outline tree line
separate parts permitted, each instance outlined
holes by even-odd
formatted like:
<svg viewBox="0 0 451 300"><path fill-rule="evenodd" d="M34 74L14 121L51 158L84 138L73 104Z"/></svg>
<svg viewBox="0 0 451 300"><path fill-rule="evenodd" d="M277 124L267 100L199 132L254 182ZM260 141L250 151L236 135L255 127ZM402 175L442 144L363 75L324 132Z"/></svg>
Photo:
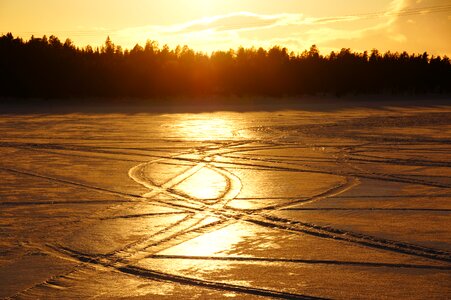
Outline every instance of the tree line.
<svg viewBox="0 0 451 300"><path fill-rule="evenodd" d="M301 53L296 54L276 45L270 49L241 47L235 50L217 51L210 55L194 51L186 46L171 49L166 45L160 48L155 41L147 41L144 47L137 44L132 50L125 50L113 43L109 37L103 46L94 49L90 46L79 48L69 39L63 42L54 36L38 38L32 36L27 42L9 33L0 37L0 96L13 97L34 97L55 98L78 97L135 97L139 98L158 97L219 95L258 96L294 96L308 94L344 95L349 94L407 93L411 94L426 93L449 93L451 89L451 67L449 57L431 56L427 53L415 54L392 52L381 53L375 49L369 52L357 53L347 48L322 56L315 45Z"/></svg>

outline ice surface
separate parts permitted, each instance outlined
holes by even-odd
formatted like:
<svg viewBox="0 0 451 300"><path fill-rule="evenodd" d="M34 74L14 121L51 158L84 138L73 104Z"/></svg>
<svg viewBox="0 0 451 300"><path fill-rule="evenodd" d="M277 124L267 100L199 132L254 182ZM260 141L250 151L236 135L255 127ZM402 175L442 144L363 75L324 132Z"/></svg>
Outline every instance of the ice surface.
<svg viewBox="0 0 451 300"><path fill-rule="evenodd" d="M451 297L451 107L406 107L356 108L339 110L162 114L4 114L0 119L0 271L0 296L21 299L125 298L140 299L290 298L379 299L443 299Z"/></svg>

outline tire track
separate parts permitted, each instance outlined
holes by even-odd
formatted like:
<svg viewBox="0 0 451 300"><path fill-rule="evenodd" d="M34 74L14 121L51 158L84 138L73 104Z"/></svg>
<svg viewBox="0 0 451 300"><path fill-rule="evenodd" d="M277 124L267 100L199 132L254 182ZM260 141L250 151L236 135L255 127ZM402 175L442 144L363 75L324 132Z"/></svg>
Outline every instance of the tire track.
<svg viewBox="0 0 451 300"><path fill-rule="evenodd" d="M390 245L394 244L391 241L388 246L382 246L383 242L379 239L377 243L369 242L370 241L378 240L373 237L367 236L362 240L367 240L367 241L357 240L352 240L348 239L345 241L363 244L370 247L383 248L387 250L409 254L422 256L428 258L436 259L435 253L429 253L434 250L429 249L422 253L416 251L412 251L411 246L401 242L397 244L404 245L400 248L394 248ZM208 209L209 213L213 212L217 215L230 218L230 215L233 215L235 220L243 217L242 215L236 214L235 210L230 211L229 208L225 213L217 210L211 211L213 210ZM330 235L331 231L322 234L315 231L309 231L304 228L303 231L305 233L309 233L314 235L332 238ZM269 209L282 209L296 204L300 202L304 202L307 200L300 200L298 201L279 206L269 207ZM264 225L282 228L287 229L285 224L266 224ZM340 193L339 186L337 191L335 187L330 191L335 195ZM329 191L328 190L325 194L317 196L317 198L326 198ZM303 224L304 227L317 229L315 225L306 226L306 224ZM255 223L263 224L264 223L254 220L248 220ZM291 220L284 220L283 223L294 222ZM445 254L445 261L448 261L447 254ZM175 182L179 185L183 180ZM350 235L350 232L343 233L342 234ZM313 201L316 199L309 199L306 201ZM204 207L201 207L201 210L206 206L203 202ZM183 197L182 197L182 199L189 200ZM204 163L201 167L205 167ZM201 170L198 166L197 170ZM224 210L224 206L220 209ZM359 236L359 240L363 237ZM175 194L171 193L173 195Z"/></svg>
<svg viewBox="0 0 451 300"><path fill-rule="evenodd" d="M322 238L324 238L359 244L363 246L385 250L393 252L415 256L444 262L451 263L451 253L443 250L434 249L398 241L380 238L374 236L362 234L344 230L297 221L274 216L262 215L262 219L246 219L246 221L269 228L275 228L302 233Z"/></svg>
<svg viewBox="0 0 451 300"><path fill-rule="evenodd" d="M312 264L328 265L347 266L376 267L400 268L415 269L445 270L451 270L451 266L418 265L414 264L379 263L368 262L348 261L326 260L293 259L279 258L265 258L257 257L229 256L224 257L216 256L204 256L170 255L155 254L157 255L148 255L147 258L158 259L174 259L197 260L228 261L251 262L283 263Z"/></svg>
<svg viewBox="0 0 451 300"><path fill-rule="evenodd" d="M151 279L149 274L161 280L164 279L174 282L184 283L192 285L210 287L222 290L229 290L243 293L289 299L311 299L302 295L293 294L238 286L215 282L200 281L195 279L138 268L133 266L117 268L123 272L141 276L146 273L145 277ZM183 235L195 232L200 230L204 233L203 229L210 227L216 230L217 225L222 225L225 221L219 221L213 224L209 224L199 227L194 227L202 222L206 218L202 217L189 227L182 230L178 230L172 235L152 245L148 245L142 250L145 250L152 246L160 245L166 241L170 241ZM102 261L101 265L110 266L118 261L123 261L124 257L115 260L111 260L111 255L116 255L120 252L113 253L102 257L88 257L87 254L76 252L62 246L53 248L61 253L66 252L72 252L80 261L88 263L98 262L101 259L108 257L107 261ZM169 190L169 187L177 185L196 173L199 170L206 166L202 163L200 166L191 168L167 181L164 190ZM232 180L228 179L227 189L222 198L213 205L217 206L218 202L222 202L221 209L229 201L238 195L239 191L236 187L232 188L232 185L236 185L237 179L229 175ZM132 249L132 255L136 257L136 246L142 242L138 241L119 251L122 252ZM190 220L195 216L191 215L173 225L161 230L166 233L171 228ZM228 172L223 170L219 172L227 178ZM136 169L131 172L132 175L137 175ZM178 242L181 243L186 241L186 239ZM147 194L144 196L156 196ZM153 235L162 234L160 232ZM146 184L149 189L151 186ZM139 275L137 272L139 269Z"/></svg>
<svg viewBox="0 0 451 300"><path fill-rule="evenodd" d="M397 177L392 175L379 173L373 173L363 172L355 173L343 171L342 172L325 170L325 169L322 170L307 164L301 164L291 163L291 165L298 165L304 167L313 168L311 169L305 169L289 167L275 166L271 166L259 164L254 164L239 162L227 162L223 161L219 164L230 165L235 165L253 167L259 167L263 169L279 171L312 173L325 174L340 176L348 176L360 178L394 182L416 184L433 187L444 188L451 188L451 185L437 182L434 182L409 178ZM248 161L255 161L271 163L278 163L273 160L262 159L256 158L240 157L241 160Z"/></svg>
<svg viewBox="0 0 451 300"><path fill-rule="evenodd" d="M290 203L271 206L243 214L236 214L237 209L223 208L212 212L228 218L232 216L236 220L240 219L267 227L292 230L324 238L329 238L359 244L368 247L381 249L389 251L442 261L451 262L451 257L449 253L445 251L418 246L403 242L389 240L342 230L326 227L285 219L270 217L260 213L261 211L285 209L300 203L307 203L338 195L352 188L360 182L352 177L347 177L346 183L332 188L320 194L310 198L292 201ZM263 216L264 221L258 219ZM294 224L298 225L295 229Z"/></svg>
<svg viewBox="0 0 451 300"><path fill-rule="evenodd" d="M121 272L150 279L155 279L192 285L209 287L221 290L231 290L248 294L288 299L311 299L308 296L256 289L249 289L245 287L195 279L137 267L126 263L137 262L146 257L152 257L161 250L182 243L206 233L220 229L241 220L265 227L285 230L362 245L368 247L375 248L437 260L451 262L451 255L444 251L374 237L337 229L265 215L264 210L277 210L290 209L291 206L304 202L316 201L340 194L358 184L358 180L349 175L345 184L334 187L316 196L302 200L296 199L288 203L269 207L265 209L243 212L227 207L227 203L237 197L239 193L241 182L234 174L217 164L228 164L223 162L216 162L215 158L221 155L228 145L224 145L213 150L203 149L210 154L201 156L197 159L174 157L159 157L155 163L170 159L194 163L193 166L169 179L160 187L156 186L146 176L138 175L149 162L138 165L130 170L131 178L137 178L140 182L136 181L149 189L156 190L141 196L132 195L144 200L175 205L169 201L158 201L154 198L160 194L167 194L180 200L195 203L200 205L199 209L194 210L184 219L172 225L153 235L153 238L160 236L158 240L149 244L149 236L133 243L120 250L103 257L92 257L83 253L77 253L70 249L56 246L55 251L77 258L79 261L91 264L98 264L115 269ZM227 185L226 191L212 202L207 204L202 201L177 192L174 188L203 168L209 168L215 171L225 178ZM421 268L416 265L405 265L368 263L368 266L388 267ZM220 217L220 221L198 227L208 216ZM311 261L309 263L338 264L347 262L319 261ZM269 169L286 169L276 166L260 166ZM326 174L342 175L330 172ZM355 262L348 262L352 266ZM256 164L248 164L254 167Z"/></svg>
<svg viewBox="0 0 451 300"><path fill-rule="evenodd" d="M280 299L325 299L322 298L305 295L252 287L205 280L162 272L122 263L117 263L111 264L111 262L102 258L92 257L84 253L76 252L67 248L62 248L57 250L66 256L71 257L81 262L96 266L101 266L113 269L123 273L147 279L177 283L185 285L194 286L223 291L230 291L244 294L268 297ZM58 279L51 279L54 281Z"/></svg>
<svg viewBox="0 0 451 300"><path fill-rule="evenodd" d="M67 179L39 174L31 171L26 170L22 170L15 168L0 166L0 170L22 175L39 178L51 181L82 188L91 190L112 195L120 196L124 197L128 199L136 199L143 198L139 195L130 193L126 193L96 186L78 182Z"/></svg>
<svg viewBox="0 0 451 300"><path fill-rule="evenodd" d="M135 250L137 252L145 251L151 247L159 246L159 248L164 247L164 244L170 242L175 239L179 239L183 236L190 235L190 237L177 242L177 244L182 243L199 235L192 236L192 233L202 229L208 228L212 231L223 225L225 217L215 212L218 210L223 209L226 204L237 196L241 189L241 181L234 175L226 170L211 166L203 161L213 162L216 154L212 154L203 156L199 159L199 163L185 170L169 179L162 186L157 186L150 181L144 174L143 170L150 163L143 163L133 168L128 172L131 178L149 189L157 189L153 192L144 194L144 198L151 199L161 193L165 193L183 200L199 204L201 207L199 212L191 215L190 219L201 217L196 223L186 228L179 230L172 235L161 240L150 244ZM188 197L177 192L173 188L197 173L202 169L207 167L217 172L225 178L227 185L223 195L211 204L205 203L201 200ZM206 220L211 215L223 219L223 221L216 222L214 225L208 224L199 228L195 226ZM145 253L142 258L149 254ZM215 150L222 149L217 147ZM204 234L204 231L199 234ZM136 256L141 256L137 254Z"/></svg>
<svg viewBox="0 0 451 300"><path fill-rule="evenodd" d="M284 208L280 210L287 211L357 211L380 212L390 212L394 211L399 212L451 212L451 209L444 209L422 208L332 208L334 207L329 208L325 208L321 207L323 208Z"/></svg>

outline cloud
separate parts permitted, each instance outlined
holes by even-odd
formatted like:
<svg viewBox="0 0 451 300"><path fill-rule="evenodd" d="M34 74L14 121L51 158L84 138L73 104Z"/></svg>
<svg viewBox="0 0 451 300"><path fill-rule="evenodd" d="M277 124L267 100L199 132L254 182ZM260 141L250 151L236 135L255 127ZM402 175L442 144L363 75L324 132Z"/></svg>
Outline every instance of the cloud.
<svg viewBox="0 0 451 300"><path fill-rule="evenodd" d="M363 17L355 16L323 17L319 18L307 17L300 13L296 14L292 13L276 14L271 15L259 14L248 12L237 12L232 14L221 15L194 20L184 23L164 26L154 25L139 27L128 28L117 31L117 34L125 34L141 33L145 32L149 34L186 34L207 31L213 32L234 31L242 31L271 29L276 27L297 26L308 26L323 25L344 22L351 22L360 20Z"/></svg>
<svg viewBox="0 0 451 300"><path fill-rule="evenodd" d="M140 27L126 28L118 31L117 34L127 34L139 32L174 34L182 34L209 31L219 32L224 31L238 31L247 30L266 29L278 26L282 26L290 24L297 24L302 18L302 14L285 14L265 15L248 12L237 12L235 13L215 16L194 20L184 23L164 26L154 25Z"/></svg>
<svg viewBox="0 0 451 300"><path fill-rule="evenodd" d="M209 30L218 31L241 30L245 30L263 28L271 27L275 25L283 19L279 16L267 16L255 14L244 12L239 12L241 13L236 13L222 16L218 16L200 21L196 21L187 24L181 32L191 32Z"/></svg>
<svg viewBox="0 0 451 300"><path fill-rule="evenodd" d="M127 45L127 41L134 43L148 39L155 40L173 47L179 44L186 44L195 49L208 52L221 49L235 48L241 45L247 47L255 46L269 47L275 45L288 46L290 50L299 51L309 48L312 44L316 44L324 51L328 51L348 47L357 50L363 50L377 48L393 49L404 47L410 43L413 36L401 30L404 23L412 25L417 22L416 16L409 15L409 19L403 17L403 12L417 5L416 0L392 0L386 8L380 11L366 14L323 17L307 16L301 13L260 14L249 12L239 12L202 18L183 23L168 25L152 25L140 27L126 28L115 32L110 35L116 43ZM408 19L415 22L407 23Z"/></svg>

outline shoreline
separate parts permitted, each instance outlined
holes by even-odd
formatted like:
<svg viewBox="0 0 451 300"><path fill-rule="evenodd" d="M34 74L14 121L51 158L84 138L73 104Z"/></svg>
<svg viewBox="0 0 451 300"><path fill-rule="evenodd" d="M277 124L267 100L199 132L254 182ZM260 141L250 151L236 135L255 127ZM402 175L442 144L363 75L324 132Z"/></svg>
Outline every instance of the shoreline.
<svg viewBox="0 0 451 300"><path fill-rule="evenodd" d="M271 97L206 96L202 97L191 97L183 98L179 97L142 99L132 98L83 98L61 99L25 98L0 97L0 114L67 113L195 113L225 111L241 112L258 111L273 111L294 110L317 111L331 111L350 108L381 108L389 106L411 107L446 106L451 105L451 95L443 94L432 94L428 95L358 95L338 97L330 96Z"/></svg>

